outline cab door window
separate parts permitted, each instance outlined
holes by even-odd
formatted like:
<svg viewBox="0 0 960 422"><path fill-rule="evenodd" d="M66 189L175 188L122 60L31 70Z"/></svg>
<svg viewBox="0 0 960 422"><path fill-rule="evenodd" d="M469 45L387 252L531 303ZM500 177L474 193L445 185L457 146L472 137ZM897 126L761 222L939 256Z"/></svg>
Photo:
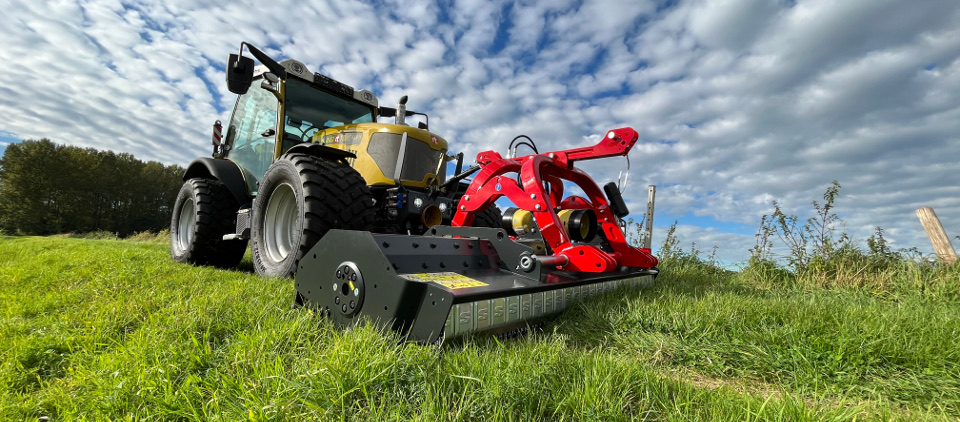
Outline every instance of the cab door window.
<svg viewBox="0 0 960 422"><path fill-rule="evenodd" d="M230 146L227 157L243 168L251 192L256 191L256 184L273 161L275 148L278 102L272 93L259 87L260 79L254 81L247 93L239 96L228 132L227 144Z"/></svg>

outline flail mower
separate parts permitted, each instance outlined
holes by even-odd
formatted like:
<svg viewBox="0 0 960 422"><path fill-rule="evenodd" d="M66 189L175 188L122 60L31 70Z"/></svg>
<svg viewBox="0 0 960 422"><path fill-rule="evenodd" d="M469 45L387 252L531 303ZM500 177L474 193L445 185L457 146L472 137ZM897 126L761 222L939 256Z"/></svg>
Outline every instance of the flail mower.
<svg viewBox="0 0 960 422"><path fill-rule="evenodd" d="M302 260L295 279L300 300L344 327L366 318L404 334L412 340L433 344L475 333L502 333L515 331L558 313L577 302L623 286L649 285L658 274L656 258L647 250L628 245L619 222L628 212L616 184L606 184L603 192L587 174L572 165L577 161L626 155L637 140L638 133L630 128L611 130L596 146L505 158L492 150L477 154L478 173L458 203L451 226L434 226L421 236L377 234L367 232L331 230ZM504 213L503 228L469 227L477 213L487 210L501 196L517 205ZM587 197L572 195L564 198L564 180L577 184Z"/></svg>

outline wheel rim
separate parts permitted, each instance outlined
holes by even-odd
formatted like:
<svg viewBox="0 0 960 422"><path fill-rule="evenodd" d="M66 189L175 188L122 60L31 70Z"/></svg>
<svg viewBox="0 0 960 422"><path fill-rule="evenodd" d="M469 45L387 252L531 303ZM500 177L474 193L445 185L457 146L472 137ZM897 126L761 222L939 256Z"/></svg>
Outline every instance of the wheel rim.
<svg viewBox="0 0 960 422"><path fill-rule="evenodd" d="M182 250L189 250L189 247L193 239L196 223L196 218L195 205L192 198L185 200L181 208L178 220L177 238L179 245Z"/></svg>
<svg viewBox="0 0 960 422"><path fill-rule="evenodd" d="M275 262L283 261L289 254L293 247L296 226L299 216L295 192L290 184L281 184L271 195L265 211L263 222L264 226L264 242L268 256Z"/></svg>

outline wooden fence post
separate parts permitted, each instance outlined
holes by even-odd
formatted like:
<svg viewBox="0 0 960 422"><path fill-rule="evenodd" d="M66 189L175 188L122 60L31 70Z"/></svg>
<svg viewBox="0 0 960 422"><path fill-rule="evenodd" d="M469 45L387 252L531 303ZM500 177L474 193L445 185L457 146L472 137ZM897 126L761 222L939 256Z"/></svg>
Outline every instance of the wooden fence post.
<svg viewBox="0 0 960 422"><path fill-rule="evenodd" d="M954 264L957 260L957 255L947 235L934 211L931 207L927 206L916 211L918 217L932 243L936 253L941 260L948 264Z"/></svg>

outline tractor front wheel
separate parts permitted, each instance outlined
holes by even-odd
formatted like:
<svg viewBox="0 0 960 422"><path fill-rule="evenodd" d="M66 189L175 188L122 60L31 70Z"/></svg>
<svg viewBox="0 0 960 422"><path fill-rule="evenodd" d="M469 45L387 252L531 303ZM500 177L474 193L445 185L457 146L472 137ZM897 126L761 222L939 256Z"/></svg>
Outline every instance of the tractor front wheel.
<svg viewBox="0 0 960 422"><path fill-rule="evenodd" d="M363 178L353 169L345 164L299 153L283 155L267 171L260 182L259 193L253 207L251 239L254 268L259 275L267 277L293 277L301 258L331 229L372 230L374 214L372 196Z"/></svg>
<svg viewBox="0 0 960 422"><path fill-rule="evenodd" d="M223 236L234 232L236 213L240 207L225 185L216 180L194 178L186 181L178 194L173 210L170 228L170 248L173 259L178 262L199 265L210 265L222 268L233 268L240 262L248 244L245 240L223 240Z"/></svg>

